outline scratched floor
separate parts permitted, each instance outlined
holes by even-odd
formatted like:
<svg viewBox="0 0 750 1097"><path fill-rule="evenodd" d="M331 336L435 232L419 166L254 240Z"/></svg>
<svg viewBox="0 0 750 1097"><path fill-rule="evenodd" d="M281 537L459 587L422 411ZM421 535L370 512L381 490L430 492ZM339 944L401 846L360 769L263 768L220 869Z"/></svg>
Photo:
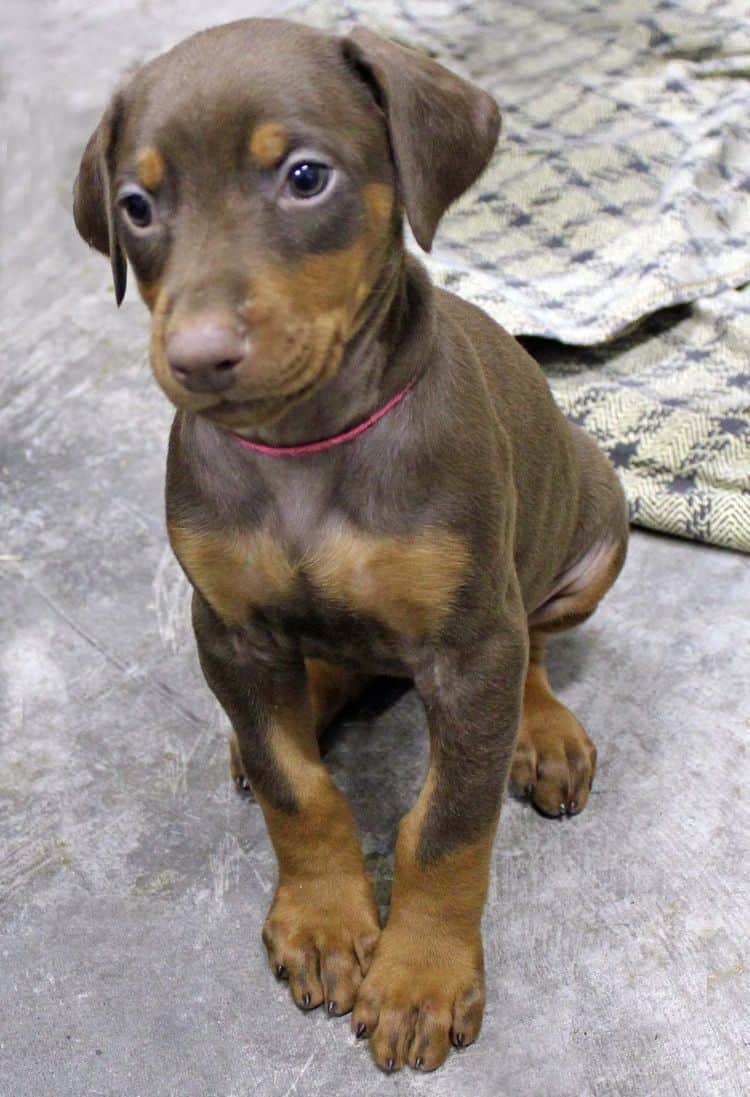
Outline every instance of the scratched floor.
<svg viewBox="0 0 750 1097"><path fill-rule="evenodd" d="M147 374L145 312L133 296L116 313L104 263L77 240L69 214L69 190L78 156L116 74L202 24L202 3L67 0L35 5L6 1L2 23L4 164L0 435L2 486L0 525L0 1088L1 1097L283 1097L430 1093L436 1097L732 1096L749 1093L748 862L750 571L747 557L638 533L623 577L594 620L555 647L552 674L562 696L583 717L600 748L600 771L590 806L576 821L548 822L518 802L507 803L497 844L485 927L489 996L482 1040L432 1076L378 1074L344 1021L299 1013L267 972L258 930L274 884L274 863L257 807L237 798L227 777L226 723L199 676L187 623L187 590L165 546L161 505L163 460L169 411ZM414 694L376 694L338 730L328 754L337 779L355 802L369 859L383 898L387 891L395 826L417 791L426 758L424 722ZM214 4L215 21L254 10L252 3Z"/></svg>

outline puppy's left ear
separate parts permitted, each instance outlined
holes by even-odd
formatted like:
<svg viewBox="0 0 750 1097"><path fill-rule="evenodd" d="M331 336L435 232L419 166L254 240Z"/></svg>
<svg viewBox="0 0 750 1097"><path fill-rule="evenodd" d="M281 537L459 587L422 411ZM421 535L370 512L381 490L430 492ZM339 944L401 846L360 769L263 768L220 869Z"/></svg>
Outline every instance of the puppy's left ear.
<svg viewBox="0 0 750 1097"><path fill-rule="evenodd" d="M125 294L127 275L126 259L117 234L112 183L118 135L122 127L124 112L123 95L117 91L87 144L82 157L73 190L73 210L75 223L79 233L87 243L110 258L117 304L121 304Z"/></svg>
<svg viewBox="0 0 750 1097"><path fill-rule="evenodd" d="M405 210L415 238L424 250L429 251L439 221L448 206L476 180L488 163L500 133L500 112L492 97L476 86L462 79L425 55L394 43L364 28L357 28L341 42L345 58L370 87L385 116Z"/></svg>

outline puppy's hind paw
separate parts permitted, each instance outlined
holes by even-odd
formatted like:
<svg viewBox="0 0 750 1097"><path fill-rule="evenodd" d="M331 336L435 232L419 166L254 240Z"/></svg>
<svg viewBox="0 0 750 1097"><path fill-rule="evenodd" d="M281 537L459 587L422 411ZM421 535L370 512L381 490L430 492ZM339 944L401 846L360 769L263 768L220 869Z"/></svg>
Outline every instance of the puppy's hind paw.
<svg viewBox="0 0 750 1097"><path fill-rule="evenodd" d="M232 730L230 738L230 771L233 782L238 793L245 797L252 798L252 793L250 783L246 776L242 762L240 757L239 746L235 732Z"/></svg>

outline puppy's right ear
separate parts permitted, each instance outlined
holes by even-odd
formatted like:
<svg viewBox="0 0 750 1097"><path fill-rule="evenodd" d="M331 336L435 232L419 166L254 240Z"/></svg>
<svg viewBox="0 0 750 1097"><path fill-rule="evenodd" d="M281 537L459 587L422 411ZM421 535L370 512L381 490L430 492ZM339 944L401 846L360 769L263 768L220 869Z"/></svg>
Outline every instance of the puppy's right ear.
<svg viewBox="0 0 750 1097"><path fill-rule="evenodd" d="M474 183L489 161L498 139L500 128L500 112L493 98L477 86L465 80L424 54L388 40L363 27L356 27L341 43L347 64L369 87L386 124L405 211L417 242L426 251L430 250L438 223L448 207Z"/></svg>
<svg viewBox="0 0 750 1097"><path fill-rule="evenodd" d="M124 100L121 92L117 92L88 142L82 157L73 191L73 210L75 223L79 233L87 243L110 258L117 304L121 304L126 290L127 268L125 256L117 234L112 183L118 136L121 130L124 116Z"/></svg>

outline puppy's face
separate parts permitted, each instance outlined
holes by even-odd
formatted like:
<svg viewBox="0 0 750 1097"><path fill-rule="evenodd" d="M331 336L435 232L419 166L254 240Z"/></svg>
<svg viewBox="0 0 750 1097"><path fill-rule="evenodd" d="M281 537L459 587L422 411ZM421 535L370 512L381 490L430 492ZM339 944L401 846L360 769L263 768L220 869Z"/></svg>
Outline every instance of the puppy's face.
<svg viewBox="0 0 750 1097"><path fill-rule="evenodd" d="M401 245L401 202L414 222L402 177L414 169L400 164L394 132L410 125L408 118L394 122L391 106L383 107L385 75L355 39L343 40L279 20L249 20L200 33L143 68L117 93L84 154L76 186L75 215L82 236L112 257L118 300L124 292L126 256L152 315L151 364L159 384L177 407L205 415L224 427L241 431L274 422L326 383L339 367L344 346L365 319L372 288ZM385 47L387 69L394 50L408 58L417 56L364 32L366 42ZM418 58L473 95L489 98L425 59ZM438 197L434 225L447 202ZM436 148L433 171L443 171Z"/></svg>

